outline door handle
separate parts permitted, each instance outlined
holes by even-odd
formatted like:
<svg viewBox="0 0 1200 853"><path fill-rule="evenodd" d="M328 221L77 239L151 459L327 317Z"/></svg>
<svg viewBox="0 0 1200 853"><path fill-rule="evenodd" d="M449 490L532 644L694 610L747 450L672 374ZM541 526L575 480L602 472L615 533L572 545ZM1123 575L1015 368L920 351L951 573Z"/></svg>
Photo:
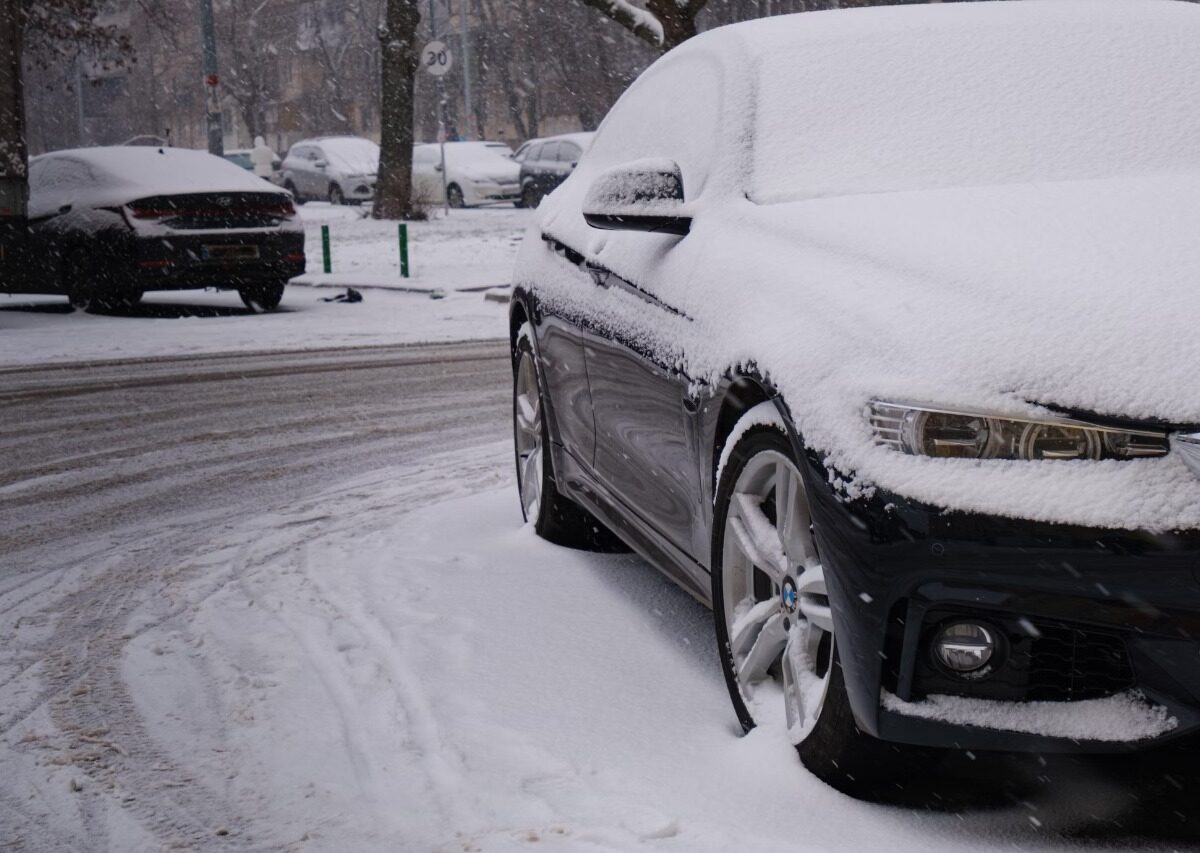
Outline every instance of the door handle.
<svg viewBox="0 0 1200 853"><path fill-rule="evenodd" d="M609 285L609 277L610 273L602 267L587 263L585 266L594 283L598 286L607 288Z"/></svg>

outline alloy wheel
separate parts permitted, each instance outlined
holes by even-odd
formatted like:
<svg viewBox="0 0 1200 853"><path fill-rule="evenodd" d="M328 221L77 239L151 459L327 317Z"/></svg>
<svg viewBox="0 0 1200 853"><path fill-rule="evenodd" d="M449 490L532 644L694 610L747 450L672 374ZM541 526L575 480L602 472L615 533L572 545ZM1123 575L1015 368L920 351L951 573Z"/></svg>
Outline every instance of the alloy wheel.
<svg viewBox="0 0 1200 853"><path fill-rule="evenodd" d="M775 691L762 688L777 683L781 686L789 734L794 744L803 741L813 729L827 697L834 653L834 628L822 566L817 558L805 488L800 472L790 458L774 450L763 450L747 460L734 485L724 523L721 572L723 612L737 684L744 705L755 717L772 711L762 706Z"/></svg>
<svg viewBox="0 0 1200 853"><path fill-rule="evenodd" d="M518 366L514 402L515 436L520 497L526 521L536 521L539 515L543 477L543 433L541 400L535 365L531 353L526 351L521 354Z"/></svg>

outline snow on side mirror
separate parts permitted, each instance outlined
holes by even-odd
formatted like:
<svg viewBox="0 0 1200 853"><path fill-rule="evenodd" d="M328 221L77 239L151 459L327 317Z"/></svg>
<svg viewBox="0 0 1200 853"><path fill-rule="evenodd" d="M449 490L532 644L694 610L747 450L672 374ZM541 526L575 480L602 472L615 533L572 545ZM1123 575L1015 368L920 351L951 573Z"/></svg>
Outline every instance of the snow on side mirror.
<svg viewBox="0 0 1200 853"><path fill-rule="evenodd" d="M686 235L690 229L692 217L685 212L682 172L676 162L665 159L646 159L623 164L605 171L589 187L583 206L584 217L588 225L602 230L625 230Z"/></svg>

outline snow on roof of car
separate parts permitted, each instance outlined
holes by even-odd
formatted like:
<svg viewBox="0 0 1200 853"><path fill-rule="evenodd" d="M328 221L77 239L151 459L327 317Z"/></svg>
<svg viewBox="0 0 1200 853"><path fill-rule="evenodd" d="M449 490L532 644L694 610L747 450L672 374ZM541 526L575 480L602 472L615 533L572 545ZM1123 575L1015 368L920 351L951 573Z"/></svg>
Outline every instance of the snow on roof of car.
<svg viewBox="0 0 1200 853"><path fill-rule="evenodd" d="M880 446L864 413L872 397L1036 418L1064 409L1118 419L1200 425L1200 296L1200 241L1200 111L1193 96L1200 84L1200 6L1159 0L1026 0L812 12L735 25L700 35L658 61L623 95L572 176L540 206L531 236L547 234L681 313L648 310L646 300L618 288L598 289L535 238L525 241L515 283L532 285L546 310L571 310L701 381L717 383L726 371L750 364L782 394L806 443L826 455L831 482L851 498L880 488L933 506L1058 523L1161 531L1200 528L1200 482L1176 455L1137 461L1018 461L921 458ZM694 217L689 237L589 230L581 214L588 187L607 167L648 157L671 157L683 166L687 214ZM826 64L810 75L809 56Z"/></svg>
<svg viewBox="0 0 1200 853"><path fill-rule="evenodd" d="M45 215L67 204L77 207L117 206L149 196L212 192L284 192L226 159L197 150L135 146L112 146L61 150L31 158L30 218ZM70 170L49 169L54 163L68 161L78 166Z"/></svg>
<svg viewBox="0 0 1200 853"><path fill-rule="evenodd" d="M1200 21L1192 4L1151 0L1028 0L1019 4L979 3L870 10L773 18L697 39L694 49L748 54L756 66L751 133L757 139L749 190L759 201L1041 180L1070 180L1168 169L1196 162L1200 144L1200 112L1193 107L1200 56L1194 48Z"/></svg>
<svg viewBox="0 0 1200 853"><path fill-rule="evenodd" d="M369 139L352 136L335 136L310 140L309 143L317 145L335 168L347 174L375 174L378 170L380 154L380 147Z"/></svg>

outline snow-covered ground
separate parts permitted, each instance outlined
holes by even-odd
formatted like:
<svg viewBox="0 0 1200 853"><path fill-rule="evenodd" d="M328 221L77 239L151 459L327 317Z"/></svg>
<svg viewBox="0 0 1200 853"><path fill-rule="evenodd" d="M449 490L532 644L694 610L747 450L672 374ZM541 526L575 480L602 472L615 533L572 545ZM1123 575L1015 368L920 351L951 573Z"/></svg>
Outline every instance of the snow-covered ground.
<svg viewBox="0 0 1200 853"><path fill-rule="evenodd" d="M108 358L298 349L503 336L504 305L455 288L505 284L528 212L502 209L454 212L449 219L411 226L414 278L405 284L395 275L395 224L362 220L352 209L306 206L311 269L320 267L319 224L330 223L337 281L366 285L361 305L319 303L333 289L293 285L278 314L245 314L234 294L156 294L128 317L63 312L61 297L0 297L0 365L8 366L7 412L16 413L0 433L13 461L0 474L0 503L16 521L0 538L0 607L0 849L474 851L1080 850L1085 842L1058 834L1065 825L1118 834L1137 787L1086 777L1053 803L1060 771L1038 769L1041 797L1011 796L992 809L960 812L882 807L848 800L804 772L781 731L764 728L740 738L716 658L710 614L634 556L578 553L546 544L522 524L513 482L502 344L491 377L429 361L425 387L385 384L402 369L339 353L310 368L326 385L246 358L209 371L175 361L78 371L69 366L42 388L34 365ZM968 754L956 771L993 789L1012 769ZM1137 836L1099 844L1104 849L1160 849ZM448 290L444 300L394 290L397 285Z"/></svg>
<svg viewBox="0 0 1200 853"><path fill-rule="evenodd" d="M504 207L452 211L449 216L409 225L411 278L400 279L397 223L362 218L359 209L312 202L303 206L309 272L288 287L279 311L259 316L247 312L235 292L201 291L151 292L137 308L119 315L96 315L68 311L65 296L0 295L0 366L69 361L245 351L284 350L505 337L505 302L486 299L485 288L508 286L518 245L531 212ZM320 225L329 225L334 273L322 274ZM322 302L350 284L360 290L365 301L355 304ZM440 291L444 298L431 298L429 291Z"/></svg>
<svg viewBox="0 0 1200 853"><path fill-rule="evenodd" d="M521 523L505 440L365 476L297 499L284 511L253 515L216 535L193 559L206 567L188 587L171 589L174 616L163 620L152 606L133 615L119 672L150 739L142 745L156 790L133 790L125 777L102 773L110 735L103 729L63 732L41 711L8 731L10 778L24 782L23 812L53 820L59 845L141 851L184 841L163 828L173 798L209 796L237 806L209 815L212 846L276 850L568 851L999 850L1080 849L1045 829L1046 814L1033 802L960 815L873 806L846 799L803 772L782 731L761 730L739 738L718 668L709 613L633 556L577 553L544 543ZM1077 811L1101 813L1120 797L1109 791L1079 804ZM17 843L40 849L38 840L16 834Z"/></svg>

